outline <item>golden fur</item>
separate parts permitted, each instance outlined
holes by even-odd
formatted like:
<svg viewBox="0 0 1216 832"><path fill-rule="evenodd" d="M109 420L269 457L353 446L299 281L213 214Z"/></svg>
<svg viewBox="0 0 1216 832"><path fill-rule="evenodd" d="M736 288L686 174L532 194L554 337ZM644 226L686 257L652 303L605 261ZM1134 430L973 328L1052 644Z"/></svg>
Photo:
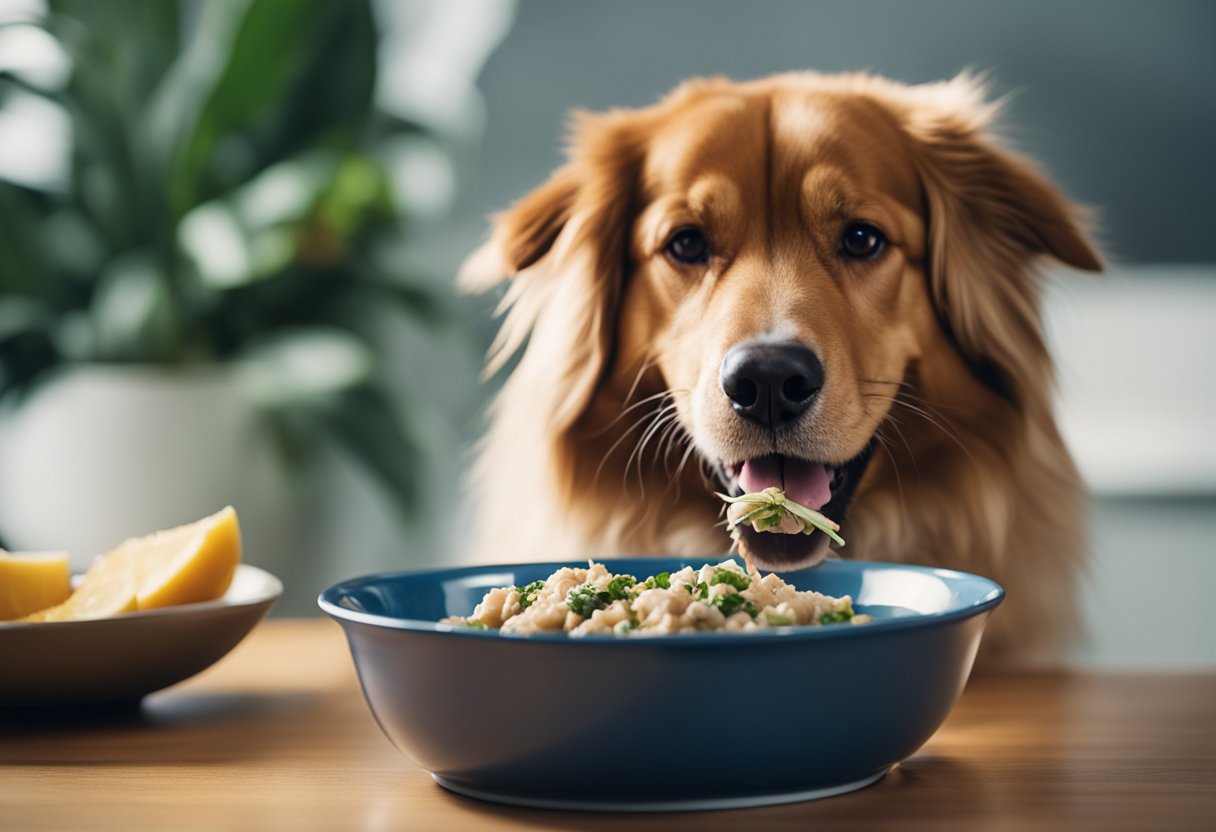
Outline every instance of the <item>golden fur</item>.
<svg viewBox="0 0 1216 832"><path fill-rule="evenodd" d="M991 649L1024 655L1068 632L1084 547L1085 504L1082 485L1052 417L1053 372L1039 320L1041 285L1034 266L1045 256L1091 271L1102 263L1083 233L1077 211L1025 160L999 147L985 132L996 111L974 78L910 87L871 76L797 73L743 83L714 79L688 82L652 108L576 117L568 164L496 220L493 237L465 266L463 286L482 291L512 276L501 305L506 318L492 351L489 373L520 355L496 402L477 470L480 526L475 554L481 560L543 560L641 553L712 556L728 545L707 467L763 452L729 407L716 379L724 351L739 340L773 333L800 340L820 353L827 377L815 411L769 450L824 461L841 462L859 453L876 434L879 443L847 513L843 557L929 564L978 572L1003 583L1009 594L988 630ZM854 218L876 223L890 242L875 261L845 262L837 252L842 226ZM673 230L690 223L705 229L715 253L700 267L675 263L662 252Z"/></svg>

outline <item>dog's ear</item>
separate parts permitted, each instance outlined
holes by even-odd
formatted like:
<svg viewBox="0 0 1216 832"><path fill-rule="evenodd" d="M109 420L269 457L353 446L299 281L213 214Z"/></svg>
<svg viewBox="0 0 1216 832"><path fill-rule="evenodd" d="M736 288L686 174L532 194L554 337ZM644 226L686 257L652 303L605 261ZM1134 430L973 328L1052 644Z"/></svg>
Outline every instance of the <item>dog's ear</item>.
<svg viewBox="0 0 1216 832"><path fill-rule="evenodd" d="M547 182L521 199L509 210L493 217L493 232L490 239L465 260L457 283L464 292L482 292L531 266L551 249L560 232L570 218L579 189L579 173L570 165L556 171Z"/></svg>
<svg viewBox="0 0 1216 832"><path fill-rule="evenodd" d="M906 111L906 126L915 144L928 215L928 263L932 294L940 317L966 360L986 382L1020 405L1029 406L1033 390L1047 389L1042 375L1052 373L1040 322L1041 279L1035 267L1045 256L1082 270L1101 271L1102 260L1086 237L1084 216L1027 160L998 146L985 132L1000 106L985 102L985 85L965 74L949 82L913 88L912 106Z"/></svg>
<svg viewBox="0 0 1216 832"><path fill-rule="evenodd" d="M612 358L617 310L628 271L630 232L640 176L642 141L637 114L626 110L600 115L575 115L568 162L545 183L495 219L490 241L466 261L459 280L464 289L483 290L511 278L498 312L506 317L491 349L486 374L493 374L527 343L511 382L552 400L533 402L533 413L544 414L554 434L568 428L583 413L609 367Z"/></svg>

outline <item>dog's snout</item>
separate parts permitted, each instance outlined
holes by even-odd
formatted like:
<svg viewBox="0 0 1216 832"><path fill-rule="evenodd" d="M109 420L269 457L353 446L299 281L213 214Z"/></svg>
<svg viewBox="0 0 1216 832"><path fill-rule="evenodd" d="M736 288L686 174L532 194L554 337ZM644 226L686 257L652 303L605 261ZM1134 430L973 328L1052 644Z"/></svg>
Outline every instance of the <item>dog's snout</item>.
<svg viewBox="0 0 1216 832"><path fill-rule="evenodd" d="M816 353L800 344L743 344L729 350L723 360L720 373L720 385L738 414L763 426L778 430L793 422L808 409L824 382L824 369Z"/></svg>

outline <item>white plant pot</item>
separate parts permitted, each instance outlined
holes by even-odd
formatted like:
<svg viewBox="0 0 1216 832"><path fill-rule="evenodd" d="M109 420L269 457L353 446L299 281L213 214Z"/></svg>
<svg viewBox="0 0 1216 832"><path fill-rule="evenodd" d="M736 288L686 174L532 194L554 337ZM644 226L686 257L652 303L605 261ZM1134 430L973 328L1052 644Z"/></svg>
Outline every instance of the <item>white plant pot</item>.
<svg viewBox="0 0 1216 832"><path fill-rule="evenodd" d="M273 570L283 567L270 556L287 548L288 541L280 538L293 496L264 439L254 410L240 391L236 376L221 367L174 369L134 365L83 365L65 372L37 388L29 399L0 413L0 534L10 547L27 550L67 549L75 570L86 568L93 557L129 537L198 519L230 503L237 507L245 535L247 560Z"/></svg>

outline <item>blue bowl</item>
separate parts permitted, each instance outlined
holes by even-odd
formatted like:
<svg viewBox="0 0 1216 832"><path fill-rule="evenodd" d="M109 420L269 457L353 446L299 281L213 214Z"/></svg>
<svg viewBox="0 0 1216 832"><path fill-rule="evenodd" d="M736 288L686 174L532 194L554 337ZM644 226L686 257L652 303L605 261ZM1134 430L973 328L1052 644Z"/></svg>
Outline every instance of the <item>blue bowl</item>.
<svg viewBox="0 0 1216 832"><path fill-rule="evenodd" d="M751 633L698 633L648 637L509 635L437 624L442 616L468 615L489 587L530 583L574 562L501 565L388 574L347 580L323 592L318 604L344 628L368 704L387 737L447 789L477 798L525 806L620 811L737 808L825 797L868 786L923 745L947 718L967 680L988 616L1004 597L1002 588L988 579L956 571L892 564L832 560L816 568L781 575L800 589L853 597L856 610L874 617L872 624L777 629ZM603 561L611 571L643 576L717 561L710 559L647 558Z"/></svg>

